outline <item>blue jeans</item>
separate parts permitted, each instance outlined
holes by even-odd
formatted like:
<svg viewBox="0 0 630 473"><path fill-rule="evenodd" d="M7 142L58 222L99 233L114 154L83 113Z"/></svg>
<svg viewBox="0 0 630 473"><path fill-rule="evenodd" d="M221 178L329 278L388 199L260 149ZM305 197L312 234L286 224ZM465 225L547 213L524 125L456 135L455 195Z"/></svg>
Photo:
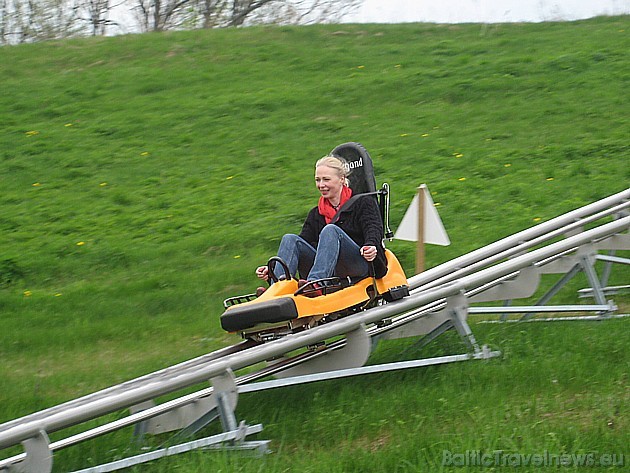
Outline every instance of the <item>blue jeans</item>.
<svg viewBox="0 0 630 473"><path fill-rule="evenodd" d="M301 277L311 281L335 276L361 279L368 276L369 270L368 262L360 255L360 247L337 225L329 224L324 227L319 237L317 250L296 234L287 234L283 236L277 255L287 264L292 277L296 277L298 270ZM273 273L278 277L284 276L282 268L277 265Z"/></svg>

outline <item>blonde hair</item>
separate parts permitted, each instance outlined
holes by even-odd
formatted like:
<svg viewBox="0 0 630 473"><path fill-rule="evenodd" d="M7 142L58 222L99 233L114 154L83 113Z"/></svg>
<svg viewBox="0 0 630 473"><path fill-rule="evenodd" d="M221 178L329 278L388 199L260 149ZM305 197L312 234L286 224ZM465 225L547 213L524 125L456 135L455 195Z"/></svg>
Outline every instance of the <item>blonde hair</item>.
<svg viewBox="0 0 630 473"><path fill-rule="evenodd" d="M349 166L346 161L342 158L336 156L328 155L321 158L316 162L315 167L325 166L330 168L336 171L337 175L343 180L345 186L349 186L349 181L347 177L349 173Z"/></svg>

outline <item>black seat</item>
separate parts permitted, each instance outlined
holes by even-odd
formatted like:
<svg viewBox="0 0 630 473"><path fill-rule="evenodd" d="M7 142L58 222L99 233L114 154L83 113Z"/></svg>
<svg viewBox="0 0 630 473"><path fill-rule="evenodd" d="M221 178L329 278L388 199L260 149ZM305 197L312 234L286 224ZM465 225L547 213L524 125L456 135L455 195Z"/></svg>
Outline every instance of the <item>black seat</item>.
<svg viewBox="0 0 630 473"><path fill-rule="evenodd" d="M389 186L385 183L381 188L377 190L372 160L366 149L360 143L354 142L347 142L339 145L332 150L330 154L342 158L347 162L349 169L348 181L354 195L363 194L374 194L377 198L385 232L384 237L388 239L393 239L393 233L389 227Z"/></svg>
<svg viewBox="0 0 630 473"><path fill-rule="evenodd" d="M354 142L348 142L340 145L333 149L330 154L342 158L347 162L349 169L348 179L350 182L350 187L355 195L359 194L376 192L376 182L371 157L367 151L361 144Z"/></svg>

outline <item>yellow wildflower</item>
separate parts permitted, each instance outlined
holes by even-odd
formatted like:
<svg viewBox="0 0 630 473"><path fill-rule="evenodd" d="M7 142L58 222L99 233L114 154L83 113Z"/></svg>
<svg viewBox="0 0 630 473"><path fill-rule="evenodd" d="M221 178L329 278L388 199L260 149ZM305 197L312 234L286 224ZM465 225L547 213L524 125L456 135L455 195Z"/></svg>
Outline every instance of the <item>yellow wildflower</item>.
<svg viewBox="0 0 630 473"><path fill-rule="evenodd" d="M81 246L85 245L85 242L84 241L80 241L76 243L77 246Z"/></svg>
<svg viewBox="0 0 630 473"><path fill-rule="evenodd" d="M23 293L24 296L26 297L30 297L32 295L32 291L28 290L25 290Z"/></svg>

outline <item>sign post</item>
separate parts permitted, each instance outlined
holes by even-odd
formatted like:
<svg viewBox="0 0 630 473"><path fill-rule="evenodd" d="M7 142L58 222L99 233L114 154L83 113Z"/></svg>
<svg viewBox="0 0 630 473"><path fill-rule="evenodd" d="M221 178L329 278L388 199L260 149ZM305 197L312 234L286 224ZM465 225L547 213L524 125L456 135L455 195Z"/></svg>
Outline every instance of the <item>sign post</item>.
<svg viewBox="0 0 630 473"><path fill-rule="evenodd" d="M423 272L425 268L425 195L424 190L421 186L417 188L418 206L417 242L416 251L416 261L415 270L416 274Z"/></svg>
<svg viewBox="0 0 630 473"><path fill-rule="evenodd" d="M417 192L406 212L394 236L395 239L411 241L417 242L416 247L416 275L425 270L425 244L434 244L444 246L450 245L450 240L445 230L442 222L436 209L429 191L426 185L423 184L418 187Z"/></svg>

